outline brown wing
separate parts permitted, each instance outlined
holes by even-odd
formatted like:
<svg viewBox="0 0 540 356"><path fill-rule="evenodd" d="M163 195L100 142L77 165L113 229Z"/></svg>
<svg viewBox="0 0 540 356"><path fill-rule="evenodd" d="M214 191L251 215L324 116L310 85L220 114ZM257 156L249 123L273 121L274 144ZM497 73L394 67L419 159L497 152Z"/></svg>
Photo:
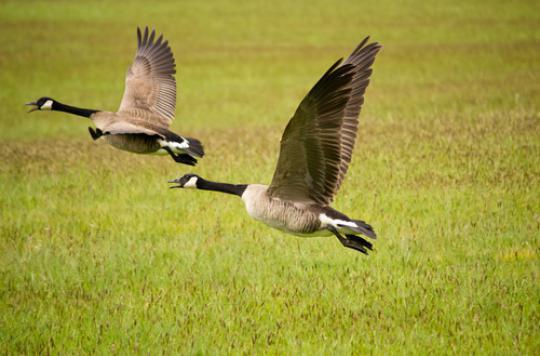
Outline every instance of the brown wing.
<svg viewBox="0 0 540 356"><path fill-rule="evenodd" d="M269 195L283 199L312 202L326 206L331 202L339 187L348 168L354 145L358 123L358 117L374 59L381 47L378 43L373 43L365 46L369 38L365 38L342 65L340 59L324 74L302 101L286 128L282 138L279 159L269 191Z"/></svg>
<svg viewBox="0 0 540 356"><path fill-rule="evenodd" d="M160 138L165 139L165 136L157 130L153 130L153 129L137 125L129 122L123 121L117 121L103 127L98 127L106 134L110 134L114 135L119 134L143 134L150 137L154 137L155 136Z"/></svg>
<svg viewBox="0 0 540 356"><path fill-rule="evenodd" d="M163 41L162 34L156 41L154 29L150 34L146 26L143 36L137 27L138 47L133 63L128 70L126 75L125 88L124 94L120 106L119 111L124 111L143 110L157 114L152 117L163 127L168 127L174 118L176 102L176 83L173 75L176 73L174 58L167 41Z"/></svg>

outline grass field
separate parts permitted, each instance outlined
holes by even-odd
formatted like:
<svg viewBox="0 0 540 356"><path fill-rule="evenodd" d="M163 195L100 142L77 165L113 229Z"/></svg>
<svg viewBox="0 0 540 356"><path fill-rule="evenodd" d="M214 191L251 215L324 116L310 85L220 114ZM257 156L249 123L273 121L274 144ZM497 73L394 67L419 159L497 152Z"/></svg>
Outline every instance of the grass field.
<svg viewBox="0 0 540 356"><path fill-rule="evenodd" d="M146 353L390 354L439 353L540 354L540 4L536 1L391 1L339 2L187 2L17 1L0 1L0 353ZM334 238L303 239L289 236L249 219L238 198L205 192L169 190L167 181L190 171L217 181L269 183L277 158L280 135L303 95L338 57L346 56L366 34L385 45L377 60L361 117L360 132L351 169L333 207L371 223L377 231L376 251L367 257L344 247ZM170 158L129 154L90 140L86 120L59 113L25 113L24 103L46 95L72 105L116 110L122 94L124 75L135 50L135 27L150 24L169 38L178 66L179 100L173 130L202 139L208 154L195 169L175 164Z"/></svg>

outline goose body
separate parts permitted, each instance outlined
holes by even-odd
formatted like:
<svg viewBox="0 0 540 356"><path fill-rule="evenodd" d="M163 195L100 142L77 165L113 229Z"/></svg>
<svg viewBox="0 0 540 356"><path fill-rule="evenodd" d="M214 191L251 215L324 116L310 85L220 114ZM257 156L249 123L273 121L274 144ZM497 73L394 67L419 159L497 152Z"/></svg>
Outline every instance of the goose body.
<svg viewBox="0 0 540 356"><path fill-rule="evenodd" d="M188 174L169 182L177 184L170 188L189 188L216 191L236 195L242 198L247 212L251 217L279 230L299 236L322 236L335 235L344 246L365 253L372 248L372 244L359 235L374 239L376 235L371 226L363 221L350 218L346 215L329 207L345 176L351 159L358 126L358 118L372 71L371 67L381 46L376 43L367 44L368 38L365 38L345 61L338 60L319 80L302 101L287 126L282 137L278 162L270 185L254 184L232 184L209 181L194 174Z"/></svg>
<svg viewBox="0 0 540 356"><path fill-rule="evenodd" d="M353 234L367 224L352 220L343 214L329 207L324 207L314 203L285 200L270 196L267 192L269 186L257 184L249 184L241 197L245 205L246 210L251 217L272 227L288 233L303 237L329 236L333 233L329 230L333 228L348 234Z"/></svg>
<svg viewBox="0 0 540 356"><path fill-rule="evenodd" d="M323 225L318 218L321 211L320 207L312 204L279 199L268 194L268 186L260 184L249 184L241 197L248 214L253 218L277 229L300 236L316 236L322 233L326 235L328 231L324 229Z"/></svg>
<svg viewBox="0 0 540 356"><path fill-rule="evenodd" d="M180 136L168 129L173 119L176 105L176 82L174 76L176 72L174 58L167 41L163 41L163 35L156 39L155 31L150 32L146 27L143 33L137 28L138 46L134 61L127 71L125 91L118 111L114 112L80 108L64 104L48 97L43 97L34 102L26 104L34 107L29 111L46 110L60 111L89 118L93 121L95 128L89 127L90 136L95 140L102 137L108 143L116 148L134 153L147 154L170 155L176 162L191 165L195 165L197 158L204 156L204 148L198 139Z"/></svg>

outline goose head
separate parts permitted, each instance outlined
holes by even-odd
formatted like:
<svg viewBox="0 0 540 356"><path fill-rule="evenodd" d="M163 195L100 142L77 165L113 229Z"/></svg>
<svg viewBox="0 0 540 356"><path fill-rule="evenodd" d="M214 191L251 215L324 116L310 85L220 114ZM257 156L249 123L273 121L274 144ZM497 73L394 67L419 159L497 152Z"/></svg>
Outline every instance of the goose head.
<svg viewBox="0 0 540 356"><path fill-rule="evenodd" d="M197 184L199 180L202 180L202 178L195 174L185 174L185 175L177 179L175 179L168 182L170 183L178 184L170 187L171 188L193 188L198 189Z"/></svg>
<svg viewBox="0 0 540 356"><path fill-rule="evenodd" d="M49 97L42 97L37 100L33 102L26 103L25 105L28 106L32 106L32 108L28 111L29 113L38 110L52 110L55 100Z"/></svg>

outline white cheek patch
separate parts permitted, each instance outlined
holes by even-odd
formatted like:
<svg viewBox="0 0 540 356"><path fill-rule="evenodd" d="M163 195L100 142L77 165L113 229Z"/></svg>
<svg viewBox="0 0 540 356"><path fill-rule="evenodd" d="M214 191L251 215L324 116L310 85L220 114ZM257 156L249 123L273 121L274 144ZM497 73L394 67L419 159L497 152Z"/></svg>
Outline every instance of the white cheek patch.
<svg viewBox="0 0 540 356"><path fill-rule="evenodd" d="M53 101L51 100L47 100L40 108L40 110L51 110L52 108Z"/></svg>
<svg viewBox="0 0 540 356"><path fill-rule="evenodd" d="M353 222L339 219L333 219L329 217L325 214L320 214L319 217L320 220L323 225L328 225L332 226L336 228L344 226L355 227L357 227L357 224Z"/></svg>
<svg viewBox="0 0 540 356"><path fill-rule="evenodd" d="M183 186L183 188L197 188L196 184L197 180L197 177L191 177Z"/></svg>

